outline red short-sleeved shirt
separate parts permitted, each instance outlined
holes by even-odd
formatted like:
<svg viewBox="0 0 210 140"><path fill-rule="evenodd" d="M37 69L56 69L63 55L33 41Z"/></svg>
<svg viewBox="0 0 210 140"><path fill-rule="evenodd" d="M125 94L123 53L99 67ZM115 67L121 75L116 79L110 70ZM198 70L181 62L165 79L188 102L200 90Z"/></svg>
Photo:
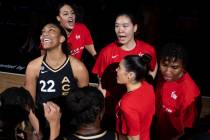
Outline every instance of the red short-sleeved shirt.
<svg viewBox="0 0 210 140"><path fill-rule="evenodd" d="M80 23L76 23L73 29L68 37L67 43L69 44L70 50L71 55L79 59L81 59L82 53L86 45L90 45L93 44L93 41L90 33L88 29L84 24Z"/></svg>
<svg viewBox="0 0 210 140"><path fill-rule="evenodd" d="M114 42L110 44L101 50L101 51L99 55L93 68L92 72L99 75L100 78L107 67L108 66L113 63L119 63L122 59L124 57L128 55L141 55L146 53L150 55L151 55L152 59L150 65L150 69L152 72L155 68L156 64L156 52L153 46L150 45L142 41L138 40L136 40L136 47L133 49L129 51L126 51L120 48L120 46L118 46L116 42Z"/></svg>
<svg viewBox="0 0 210 140"><path fill-rule="evenodd" d="M116 130L120 133L124 134L125 135L133 136L140 135L140 139L143 140L150 140L150 129L152 121L155 111L155 94L152 86L150 85L146 82L142 82L142 86L139 88L135 90L125 94L119 102L116 108Z"/></svg>
<svg viewBox="0 0 210 140"><path fill-rule="evenodd" d="M200 92L198 87L187 72L179 80L172 82L167 82L161 79L157 85L156 94L156 108L158 121L157 125L160 134L161 139L165 140L173 137L182 133L183 133L185 127L186 128L192 128L195 120L197 116L197 112L195 103L195 99L199 96Z"/></svg>

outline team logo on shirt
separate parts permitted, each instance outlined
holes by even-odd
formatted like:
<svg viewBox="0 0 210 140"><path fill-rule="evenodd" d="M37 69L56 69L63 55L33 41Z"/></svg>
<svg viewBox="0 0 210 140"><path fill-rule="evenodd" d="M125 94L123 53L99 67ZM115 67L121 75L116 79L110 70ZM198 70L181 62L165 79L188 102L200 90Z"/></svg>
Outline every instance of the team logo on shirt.
<svg viewBox="0 0 210 140"><path fill-rule="evenodd" d="M169 108L164 105L161 106L165 109L166 112L171 113L173 112L172 109Z"/></svg>
<svg viewBox="0 0 210 140"><path fill-rule="evenodd" d="M69 94L70 88L70 81L67 76L65 76L62 81L61 84L62 82L62 96L65 96Z"/></svg>
<svg viewBox="0 0 210 140"><path fill-rule="evenodd" d="M49 71L41 71L41 74L43 74Z"/></svg>
<svg viewBox="0 0 210 140"><path fill-rule="evenodd" d="M137 55L142 56L144 55L142 52L138 52L140 53Z"/></svg>
<svg viewBox="0 0 210 140"><path fill-rule="evenodd" d="M76 35L75 37L77 41L78 40L80 39L80 35Z"/></svg>
<svg viewBox="0 0 210 140"><path fill-rule="evenodd" d="M112 59L114 59L120 55L114 55L113 54Z"/></svg>
<svg viewBox="0 0 210 140"><path fill-rule="evenodd" d="M43 69L46 67L42 66L41 65L40 72L42 74L43 74L47 72L49 71Z"/></svg>
<svg viewBox="0 0 210 140"><path fill-rule="evenodd" d="M178 96L176 95L176 91L172 91L171 94L171 98L175 100L176 100Z"/></svg>

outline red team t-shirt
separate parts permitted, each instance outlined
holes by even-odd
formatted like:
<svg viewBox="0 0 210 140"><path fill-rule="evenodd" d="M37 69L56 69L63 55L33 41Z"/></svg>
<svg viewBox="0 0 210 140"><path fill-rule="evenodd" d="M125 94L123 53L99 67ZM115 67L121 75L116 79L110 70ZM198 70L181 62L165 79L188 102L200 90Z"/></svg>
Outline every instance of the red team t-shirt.
<svg viewBox="0 0 210 140"><path fill-rule="evenodd" d="M93 41L90 33L88 29L84 24L80 23L76 23L73 29L68 37L68 38L67 42L70 48L70 54L75 57L79 59L81 59L82 55L82 53L86 45L90 45L93 44Z"/></svg>
<svg viewBox="0 0 210 140"><path fill-rule="evenodd" d="M150 69L152 72L155 68L156 64L156 53L154 47L142 41L138 40L136 40L136 46L133 50L127 51L120 48L120 46L118 46L116 42L114 42L110 44L101 50L100 54L99 55L93 68L92 72L99 75L99 77L102 77L103 72L104 72L108 65L112 64L113 63L119 63L122 59L124 57L128 55L141 55L146 53L150 55L151 55L152 59L150 65Z"/></svg>
<svg viewBox="0 0 210 140"><path fill-rule="evenodd" d="M183 133L184 132L184 128L192 128L194 123L197 116L197 111L195 103L196 98L199 96L200 92L198 87L187 72L178 80L173 82L167 82L163 80L159 80L161 81L157 84L156 95L156 101L157 121L158 133L160 137L161 140L168 140L173 137Z"/></svg>
<svg viewBox="0 0 210 140"><path fill-rule="evenodd" d="M119 63L125 56L130 55L141 55L146 53L150 55L151 57L150 69L152 72L155 68L156 64L156 52L153 46L149 45L149 44L139 40L136 40L136 45L134 49L127 51L122 49L117 43L118 42L113 42L101 50L98 57L92 70L93 73L98 75L101 79L102 88L107 90L106 91L106 108L105 117L107 114L107 118L115 118L115 114L114 114L117 103L126 91L126 87L123 85L117 84L116 77L117 76L116 69L118 67Z"/></svg>
<svg viewBox="0 0 210 140"><path fill-rule="evenodd" d="M133 91L126 93L119 102L116 108L116 128L117 132L126 135L133 136L140 135L140 139L143 140L150 140L150 129L152 121L155 111L155 95L154 90L152 86L146 82L142 82L142 86L139 88Z"/></svg>
<svg viewBox="0 0 210 140"><path fill-rule="evenodd" d="M90 33L88 29L84 24L80 23L75 23L74 27L67 39L67 42L70 50L70 54L80 60L81 60L82 54L84 49L86 45L92 45L93 43L93 41ZM39 47L42 51L43 48L41 44L41 42Z"/></svg>

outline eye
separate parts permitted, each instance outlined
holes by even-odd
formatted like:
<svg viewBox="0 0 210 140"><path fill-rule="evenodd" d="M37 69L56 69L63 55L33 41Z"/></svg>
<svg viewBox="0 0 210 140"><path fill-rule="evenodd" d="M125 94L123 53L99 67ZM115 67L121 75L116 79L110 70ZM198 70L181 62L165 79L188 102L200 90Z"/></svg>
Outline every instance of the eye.
<svg viewBox="0 0 210 140"><path fill-rule="evenodd" d="M123 27L125 28L130 26L128 24L124 24Z"/></svg>
<svg viewBox="0 0 210 140"><path fill-rule="evenodd" d="M49 32L55 32L55 28L51 28L50 27Z"/></svg>
<svg viewBox="0 0 210 140"><path fill-rule="evenodd" d="M178 69L178 66L172 66L173 69Z"/></svg>
<svg viewBox="0 0 210 140"><path fill-rule="evenodd" d="M162 68L163 67L167 67L168 65L164 63L161 63Z"/></svg>

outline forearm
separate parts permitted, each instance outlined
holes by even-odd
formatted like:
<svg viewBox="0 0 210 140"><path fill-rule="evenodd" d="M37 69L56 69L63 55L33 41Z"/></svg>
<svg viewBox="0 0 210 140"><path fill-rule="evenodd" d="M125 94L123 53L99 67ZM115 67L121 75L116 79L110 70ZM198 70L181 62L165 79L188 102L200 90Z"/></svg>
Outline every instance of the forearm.
<svg viewBox="0 0 210 140"><path fill-rule="evenodd" d="M154 79L155 79L157 72L158 68L158 64L156 63L155 69L153 71L149 71L149 73L153 78Z"/></svg>
<svg viewBox="0 0 210 140"><path fill-rule="evenodd" d="M50 126L50 140L54 140L59 136L60 130L60 122L55 122L57 123L51 123Z"/></svg>
<svg viewBox="0 0 210 140"><path fill-rule="evenodd" d="M172 138L171 140L178 140L184 135L184 131L183 133L181 133L178 135Z"/></svg>
<svg viewBox="0 0 210 140"><path fill-rule="evenodd" d="M104 96L105 98L106 96L106 90L102 88L101 79L98 75L98 79L99 83L98 88L102 93Z"/></svg>
<svg viewBox="0 0 210 140"><path fill-rule="evenodd" d="M94 47L94 45L86 45L85 47L89 53L93 56L95 56L97 53Z"/></svg>
<svg viewBox="0 0 210 140"><path fill-rule="evenodd" d="M140 140L140 136L138 135L134 136L127 136L127 139L130 140Z"/></svg>
<svg viewBox="0 0 210 140"><path fill-rule="evenodd" d="M33 128L37 134L40 133L39 130L39 122L37 118L33 112L31 111L30 110L29 119L29 120Z"/></svg>

